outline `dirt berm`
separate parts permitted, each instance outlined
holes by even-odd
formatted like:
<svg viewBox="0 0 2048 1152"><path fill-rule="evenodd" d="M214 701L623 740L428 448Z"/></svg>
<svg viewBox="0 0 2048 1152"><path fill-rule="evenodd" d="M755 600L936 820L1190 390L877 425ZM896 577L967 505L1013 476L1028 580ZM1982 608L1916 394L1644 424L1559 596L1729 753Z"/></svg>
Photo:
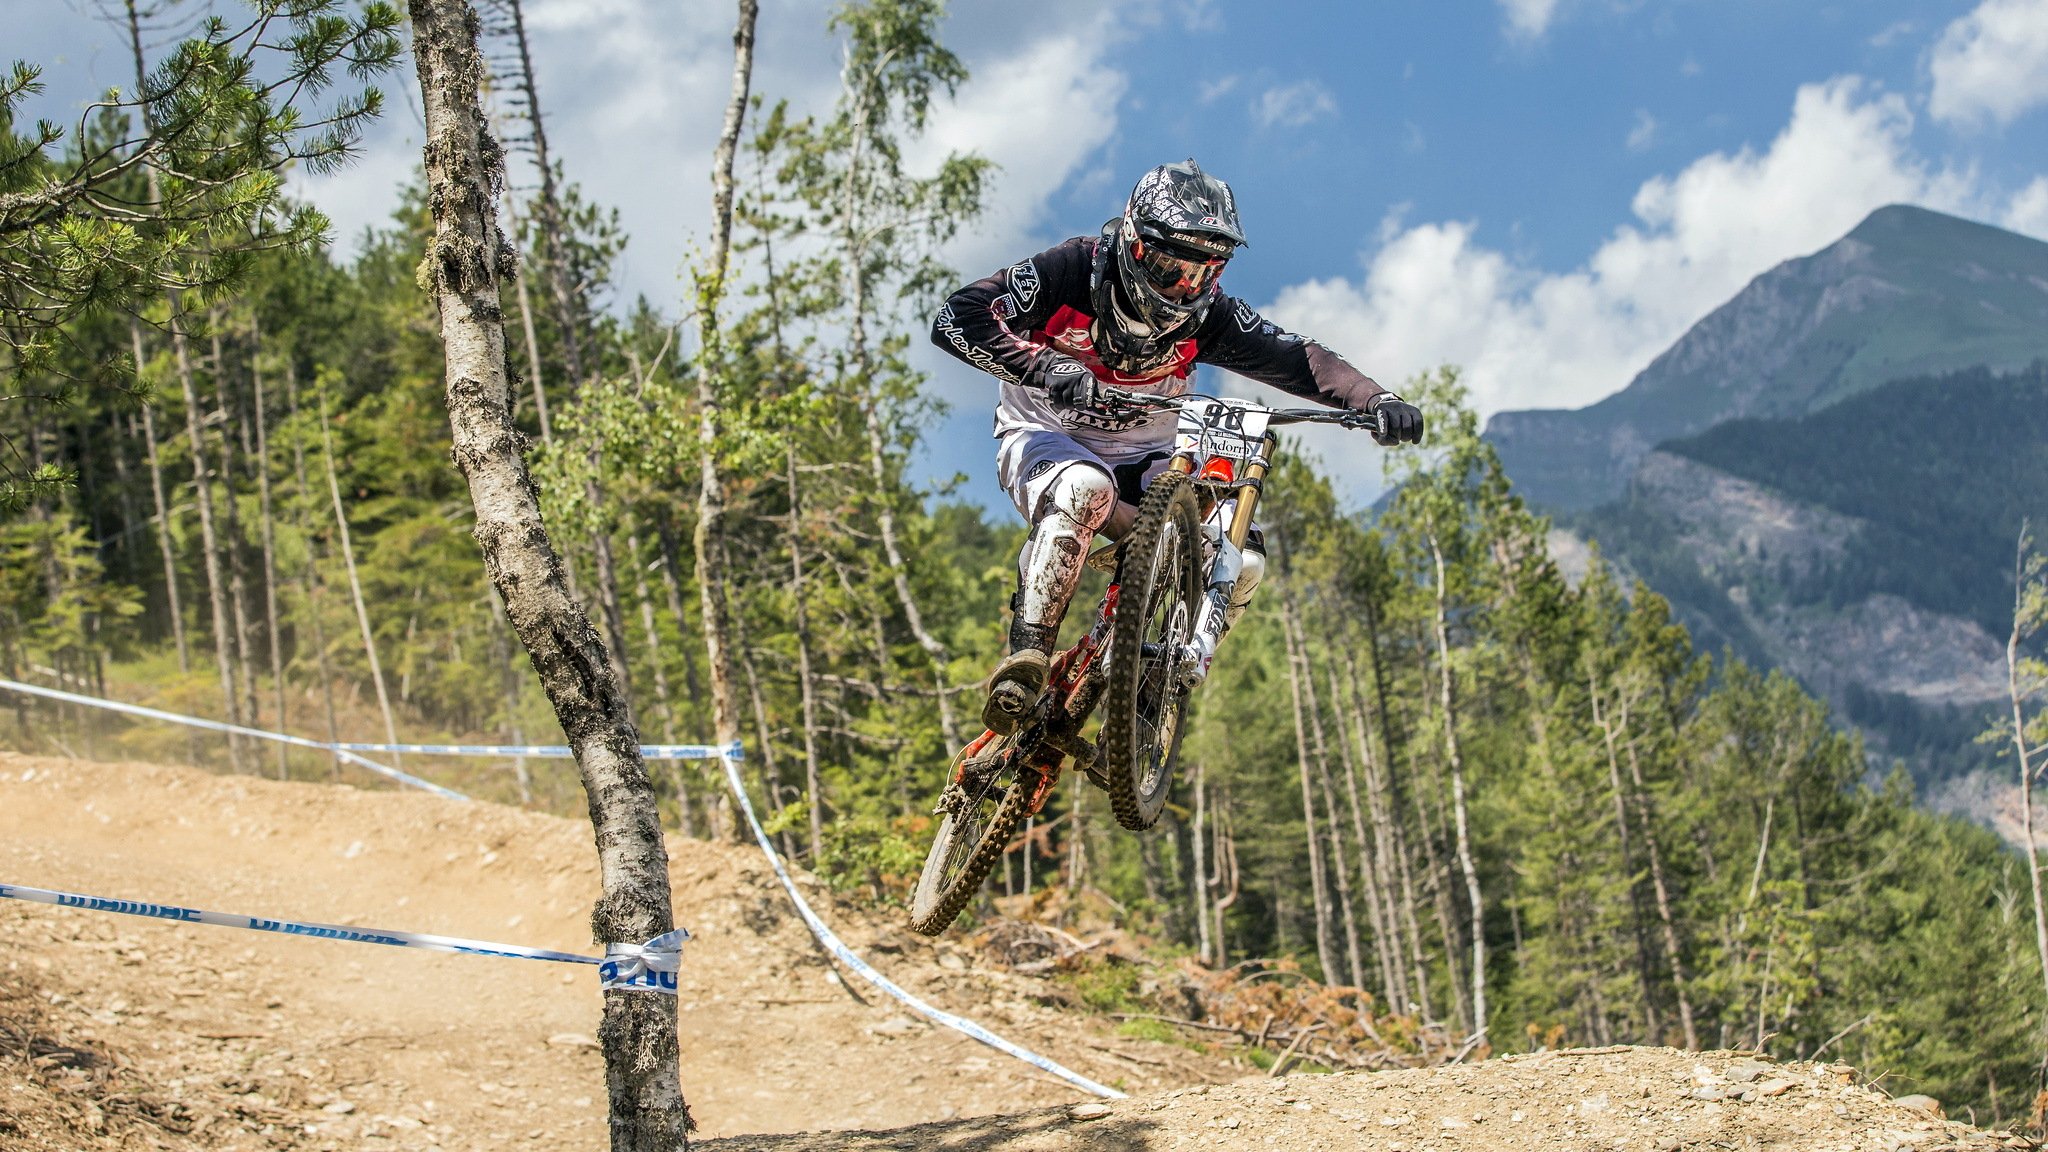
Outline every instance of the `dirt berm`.
<svg viewBox="0 0 2048 1152"><path fill-rule="evenodd" d="M1647 1050L1544 1054L1434 1071L1246 1080L1248 1065L1126 1036L1072 1008L1056 984L985 964L964 948L922 941L886 919L839 906L814 882L806 892L857 949L910 989L1134 1096L1097 1112L1076 1089L971 1041L913 1019L871 991L839 984L752 847L677 840L671 843L678 921L695 932L681 971L684 1086L710 1149L1352 1148L1382 1150L1781 1148L1880 1149L1988 1146L1992 1138L1851 1085L1848 1069L1740 1065L1736 1057ZM0 1149L599 1149L605 1145L595 979L588 968L317 941L0 901ZM109 764L0 755L0 882L286 918L395 928L586 952L596 869L586 824L502 807L327 785L285 784L148 764Z"/></svg>

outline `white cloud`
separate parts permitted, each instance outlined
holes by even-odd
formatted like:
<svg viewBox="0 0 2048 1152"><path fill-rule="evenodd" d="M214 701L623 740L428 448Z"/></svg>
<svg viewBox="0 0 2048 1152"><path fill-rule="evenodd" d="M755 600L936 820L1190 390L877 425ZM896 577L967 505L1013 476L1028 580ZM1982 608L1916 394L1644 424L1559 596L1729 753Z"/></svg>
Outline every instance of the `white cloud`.
<svg viewBox="0 0 2048 1152"><path fill-rule="evenodd" d="M1269 88L1258 96L1251 105L1252 116L1263 127L1300 127L1320 118L1336 114L1337 104L1329 91L1317 81L1310 79L1287 85Z"/></svg>
<svg viewBox="0 0 2048 1152"><path fill-rule="evenodd" d="M680 271L709 226L709 160L730 91L732 11L719 5L675 5L664 0L527 0L526 15L553 150L591 200L617 208L631 240L618 275L623 300L644 292L658 307L677 307ZM1114 131L1124 75L1105 59L1127 5L1050 0L1030 11L990 6L961 6L941 31L974 73L955 99L936 105L927 137L912 148L913 163L929 167L945 149L975 150L999 163L988 214L947 256L965 270L1039 240L1045 202ZM419 163L420 127L401 98L413 85L410 62L386 81L389 112L368 141L360 163L333 176L298 183L336 221L336 235L346 250L365 227L384 224L395 204L399 181ZM828 113L839 89L840 45L825 29L831 0L765 0L760 18L753 91L771 101L786 98L798 113ZM530 187L532 173L515 162L513 182Z"/></svg>
<svg viewBox="0 0 2048 1152"><path fill-rule="evenodd" d="M2036 179L2014 196L2001 220L2005 228L2048 241L2048 175Z"/></svg>
<svg viewBox="0 0 2048 1152"><path fill-rule="evenodd" d="M1659 129L1659 124L1655 117L1645 109L1637 109L1636 120L1626 139L1626 147L1633 152L1640 152L1649 149L1656 141Z"/></svg>
<svg viewBox="0 0 2048 1152"><path fill-rule="evenodd" d="M2048 100L2048 0L1985 0L1977 8L1950 24L1933 50L1930 65L1933 83L1929 107L1935 119L1969 125L1990 120L2003 124Z"/></svg>
<svg viewBox="0 0 2048 1152"><path fill-rule="evenodd" d="M1561 0L1499 0L1507 20L1508 29L1514 35L1531 38L1538 38L1545 34L1557 15Z"/></svg>
<svg viewBox="0 0 2048 1152"><path fill-rule="evenodd" d="M1117 124L1114 112L1127 84L1123 73L1102 66L1107 30L1083 25L1040 40L983 67L955 101L935 111L929 130L905 156L915 166L934 166L946 152L977 152L997 162L995 197L986 215L956 241L946 256L966 275L979 276L1017 259L1028 238L1055 239L1041 234L1046 204L1111 137Z"/></svg>
<svg viewBox="0 0 2048 1152"><path fill-rule="evenodd" d="M1328 343L1389 386L1443 362L1461 364L1482 414L1515 407L1573 407L1616 391L1694 322L1773 264L1832 243L1876 207L1903 200L1952 209L1966 205L1968 178L1932 169L1908 148L1912 118L1904 100L1848 77L1800 89L1789 122L1767 150L1703 156L1678 174L1645 182L1632 202L1633 215L1581 267L1563 274L1542 273L1478 242L1473 222L1447 221L1388 228L1360 280L1320 279L1286 288L1267 311L1280 322Z"/></svg>
<svg viewBox="0 0 2048 1152"><path fill-rule="evenodd" d="M1228 74L1211 80L1201 80L1198 85L1198 99L1201 104L1208 105L1235 90L1241 81L1237 74Z"/></svg>

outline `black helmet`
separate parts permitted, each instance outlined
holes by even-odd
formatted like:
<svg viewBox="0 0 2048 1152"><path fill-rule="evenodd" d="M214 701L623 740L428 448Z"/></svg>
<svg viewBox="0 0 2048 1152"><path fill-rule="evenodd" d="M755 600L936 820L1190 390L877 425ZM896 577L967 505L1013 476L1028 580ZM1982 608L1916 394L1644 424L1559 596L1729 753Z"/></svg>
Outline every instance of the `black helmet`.
<svg viewBox="0 0 2048 1152"><path fill-rule="evenodd" d="M1220 272L1234 250L1245 242L1233 196L1226 183L1206 173L1192 160L1156 167L1145 174L1135 186L1122 217L1105 225L1095 269L1094 298L1099 322L1095 346L1107 366L1124 371L1144 370L1164 361L1176 343L1199 325L1220 295Z"/></svg>

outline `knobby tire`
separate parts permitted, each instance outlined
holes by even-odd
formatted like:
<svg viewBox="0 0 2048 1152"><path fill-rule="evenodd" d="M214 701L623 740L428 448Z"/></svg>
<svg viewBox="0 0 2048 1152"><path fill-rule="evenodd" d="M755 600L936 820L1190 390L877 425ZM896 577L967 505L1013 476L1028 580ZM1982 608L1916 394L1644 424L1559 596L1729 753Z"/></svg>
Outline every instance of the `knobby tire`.
<svg viewBox="0 0 2048 1152"><path fill-rule="evenodd" d="M1124 545L1118 573L1119 601L1108 647L1108 679L1099 745L1115 818L1122 827L1135 831L1147 830L1157 821L1171 790L1172 771L1184 729L1185 691L1171 682L1173 653L1167 653L1165 697L1156 702L1160 708L1173 707L1176 719L1169 747L1159 749L1145 733L1142 650L1154 608L1164 606L1161 596L1180 600L1191 632L1201 597L1197 559L1201 537L1200 516L1194 490L1184 473L1166 472L1148 488Z"/></svg>
<svg viewBox="0 0 2048 1152"><path fill-rule="evenodd" d="M1010 764L995 776L996 785L1007 789L960 870L948 880L943 875L943 862L959 844L965 830L960 825L958 812L949 808L941 820L912 897L911 928L920 934L935 937L944 931L973 900L993 867L1001 860L1011 840L1029 816L1032 797L1038 783L1037 772L1027 766L1028 759L1012 740L1005 740Z"/></svg>

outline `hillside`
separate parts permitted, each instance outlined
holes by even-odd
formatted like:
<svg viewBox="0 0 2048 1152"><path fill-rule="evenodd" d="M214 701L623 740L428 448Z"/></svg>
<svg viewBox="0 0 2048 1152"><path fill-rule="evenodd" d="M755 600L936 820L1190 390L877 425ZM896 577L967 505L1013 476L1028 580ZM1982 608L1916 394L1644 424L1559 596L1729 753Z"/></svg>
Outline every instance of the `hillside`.
<svg viewBox="0 0 2048 1152"><path fill-rule="evenodd" d="M73 1152L88 1140L108 1149L177 1138L181 1148L426 1146L499 1151L513 1140L539 1147L592 1150L604 1147L603 1068L592 1039L600 997L589 969L298 939L0 901L0 1082L0 1149ZM423 795L211 775L193 769L0 755L0 876L11 882L104 895L586 951L597 867L587 822ZM886 1127L1080 1101L1079 1090L959 1035L915 1020L866 988L839 984L754 847L672 839L670 846L678 920L694 932L681 973L685 1090L705 1134ZM995 968L958 938L932 943L887 918L840 907L815 885L810 897L852 944L909 989L1097 1079L1138 1090L1233 1078L1253 1069L1179 1046L1116 1035L1112 1023L1074 1012L1060 984Z"/></svg>
<svg viewBox="0 0 2048 1152"><path fill-rule="evenodd" d="M1983 726L1982 707L2004 696L2003 637L2010 620L2012 550L2022 521L2048 516L2048 366L2001 377L1982 370L1887 384L1806 416L1783 420L1741 419L1662 446L1639 460L1623 501L1564 517L1572 530L1599 541L1607 556L1669 597L1703 644L1792 671L1876 739L1878 752L1907 759L1925 784L1942 781L1985 764L1988 755L1971 741ZM1939 417L1916 420L1937 396Z"/></svg>
<svg viewBox="0 0 2048 1152"><path fill-rule="evenodd" d="M1664 441L1694 435L1730 419L1797 417L1896 379L1942 374L1980 366L2010 371L2048 356L2048 243L1919 208L1894 205L1878 210L1840 241L1811 256L1790 260L1759 276L1727 303L1703 319L1621 391L1582 410L1501 412L1486 428L1516 484L1534 503L1550 509L1585 509L1616 499L1642 456Z"/></svg>
<svg viewBox="0 0 2048 1152"><path fill-rule="evenodd" d="M1012 972L969 950L905 935L889 919L830 909L856 946L917 991L1136 1095L1100 1106L1059 1082L834 983L755 853L740 846L672 841L679 918L697 933L681 971L685 1086L711 1149L978 1149L1012 1152L1055 1148L1306 1147L1392 1152L1433 1140L1479 1152L1540 1146L1950 1149L2026 1146L1860 1085L1847 1065L1761 1063L1732 1054L1621 1047L1531 1054L1448 1068L1272 1078L1180 1046L1116 1035L1048 993L1053 982ZM0 904L0 1144L13 1152L86 1149L603 1148L602 1074L590 1035L599 999L587 973L545 965L291 939L4 902ZM0 756L0 876L45 885L578 948L595 869L581 822L415 795L210 775L183 768Z"/></svg>

